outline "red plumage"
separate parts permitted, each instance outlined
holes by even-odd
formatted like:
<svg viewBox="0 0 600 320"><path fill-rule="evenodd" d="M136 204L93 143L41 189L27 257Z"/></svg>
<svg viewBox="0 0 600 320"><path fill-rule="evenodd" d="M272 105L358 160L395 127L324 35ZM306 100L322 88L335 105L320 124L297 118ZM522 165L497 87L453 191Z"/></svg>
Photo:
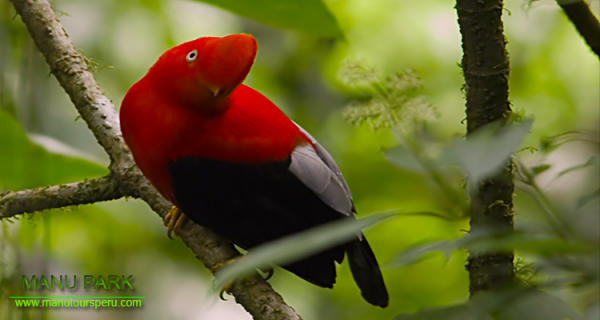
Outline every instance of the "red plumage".
<svg viewBox="0 0 600 320"><path fill-rule="evenodd" d="M332 158L317 142L283 114L271 101L250 87L241 84L252 66L257 50L256 40L252 36L241 34L221 38L207 37L184 43L165 52L142 79L130 88L121 104L120 117L123 136L142 172L162 195L183 211L193 221L210 228L245 249L339 219L354 217L354 207L348 186ZM349 242L320 252L282 267L319 286L332 288L336 277L335 262L341 263L346 253L349 258L352 273L366 300L381 307L387 306L388 296L376 259L364 236L360 235Z"/></svg>
<svg viewBox="0 0 600 320"><path fill-rule="evenodd" d="M124 99L120 113L123 135L131 149L136 162L144 174L153 184L161 194L172 202L177 203L172 193L167 165L170 160L192 155L234 162L261 163L287 159L298 144L310 142L302 132L268 99L253 89L242 84L231 94L227 114L221 117L207 118L191 109L178 106L158 91L150 90L145 82L153 80L145 77L131 88Z"/></svg>

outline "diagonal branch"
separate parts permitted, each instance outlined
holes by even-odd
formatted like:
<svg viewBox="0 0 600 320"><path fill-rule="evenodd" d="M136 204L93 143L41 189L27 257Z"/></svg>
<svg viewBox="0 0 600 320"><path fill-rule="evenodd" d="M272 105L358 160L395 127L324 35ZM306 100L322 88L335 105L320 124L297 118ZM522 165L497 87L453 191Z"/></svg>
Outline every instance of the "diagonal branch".
<svg viewBox="0 0 600 320"><path fill-rule="evenodd" d="M52 73L69 96L71 100L99 143L111 158L113 162L121 159L121 155L127 155L124 160L132 160L121 137L118 116L112 103L103 93L95 80L88 62L89 60L77 51L71 42L66 32L57 18L51 6L47 1L27 0L10 0L21 17L33 39L38 49L43 55L50 68Z"/></svg>
<svg viewBox="0 0 600 320"><path fill-rule="evenodd" d="M53 74L67 93L81 116L111 159L111 176L117 184L120 195L141 198L156 212L163 218L172 205L158 194L137 168L129 151L122 138L119 125L118 116L112 103L102 92L94 78L86 58L75 49L47 0L10 0L25 24L37 47L44 56ZM285 303L280 295L263 279L257 274L234 282L230 290L236 300L257 320L292 320L301 319L290 306ZM226 261L239 254L230 243L207 229L195 224L189 223L179 231L180 237L202 263L214 272ZM42 206L34 208L38 211Z"/></svg>
<svg viewBox="0 0 600 320"><path fill-rule="evenodd" d="M109 176L68 184L43 187L15 192L8 192L0 196L0 218L6 218L25 213L31 213L53 208L86 204L117 199L122 197L122 193L119 190L116 180Z"/></svg>
<svg viewBox="0 0 600 320"><path fill-rule="evenodd" d="M600 23L597 18L592 12L588 4L583 0L557 0L557 2L569 19L573 24L581 36L594 53L600 58Z"/></svg>

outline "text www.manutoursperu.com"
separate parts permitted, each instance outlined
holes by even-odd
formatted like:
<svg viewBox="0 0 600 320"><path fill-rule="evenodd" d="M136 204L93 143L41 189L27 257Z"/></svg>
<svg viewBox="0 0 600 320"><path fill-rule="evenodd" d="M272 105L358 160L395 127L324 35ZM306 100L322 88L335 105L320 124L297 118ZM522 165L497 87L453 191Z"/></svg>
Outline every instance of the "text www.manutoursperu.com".
<svg viewBox="0 0 600 320"><path fill-rule="evenodd" d="M134 299L16 299L14 300L16 307L58 307L81 308L92 308L96 309L101 308L134 308L142 306L142 300Z"/></svg>

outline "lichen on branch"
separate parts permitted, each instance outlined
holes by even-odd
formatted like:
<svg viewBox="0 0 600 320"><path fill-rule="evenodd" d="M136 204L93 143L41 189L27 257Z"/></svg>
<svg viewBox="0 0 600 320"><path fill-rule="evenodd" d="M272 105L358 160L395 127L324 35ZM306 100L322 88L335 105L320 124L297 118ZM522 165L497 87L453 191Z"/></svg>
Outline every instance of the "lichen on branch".
<svg viewBox="0 0 600 320"><path fill-rule="evenodd" d="M41 187L34 189L3 193L0 197L0 218L7 218L26 213L31 213L48 209L87 204L104 201L114 200L122 197L122 193L118 189L118 185L114 179L110 176L88 180L80 182L60 185Z"/></svg>

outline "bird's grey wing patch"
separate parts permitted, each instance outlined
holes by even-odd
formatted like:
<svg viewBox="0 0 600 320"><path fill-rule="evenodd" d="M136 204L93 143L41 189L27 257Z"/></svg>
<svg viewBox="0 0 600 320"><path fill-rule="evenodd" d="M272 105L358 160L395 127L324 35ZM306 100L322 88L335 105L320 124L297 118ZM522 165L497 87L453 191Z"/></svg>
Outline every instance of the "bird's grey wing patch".
<svg viewBox="0 0 600 320"><path fill-rule="evenodd" d="M311 145L297 146L291 156L291 162L289 169L300 181L310 189L324 202L332 208L345 215L350 215L353 211L353 206L352 201L339 179L318 155Z"/></svg>
<svg viewBox="0 0 600 320"><path fill-rule="evenodd" d="M325 149L309 134L302 128L296 124L301 131L309 138L315 147L309 145L297 146L292 155L292 160L289 170L310 189L318 195L321 200L337 211L349 216L353 213L356 212L352 201L352 197L348 186L339 168L333 159Z"/></svg>
<svg viewBox="0 0 600 320"><path fill-rule="evenodd" d="M320 145L317 141L313 139L314 141L313 143L316 149L316 152L319 156L332 171L338 178L342 184L343 187L346 191L351 200L352 198L351 192L349 187L338 166L331 156L326 150L325 148Z"/></svg>
<svg viewBox="0 0 600 320"><path fill-rule="evenodd" d="M352 199L351 191L350 191L349 187L338 166L334 160L324 147L323 147L309 133L296 123L292 121L307 138L309 138L315 147L318 155L325 163L338 178L351 199Z"/></svg>

